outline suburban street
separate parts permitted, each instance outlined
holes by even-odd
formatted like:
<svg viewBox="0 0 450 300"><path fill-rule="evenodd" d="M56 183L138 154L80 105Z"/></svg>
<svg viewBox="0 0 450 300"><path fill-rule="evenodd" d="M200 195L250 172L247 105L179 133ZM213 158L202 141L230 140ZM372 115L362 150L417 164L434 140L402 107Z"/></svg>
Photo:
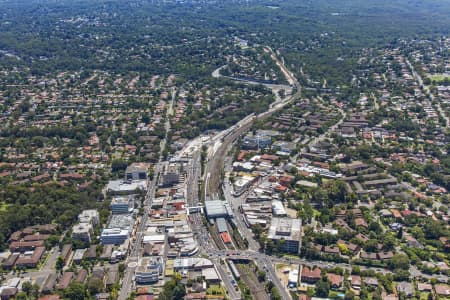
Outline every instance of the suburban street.
<svg viewBox="0 0 450 300"><path fill-rule="evenodd" d="M432 102L435 98L433 94L430 90L428 86L424 85L423 79L422 78L420 74L415 70L413 65L412 65L408 59L405 59L405 61L408 66L411 70L414 77L417 81L419 84L419 86L423 87L423 90ZM440 102L438 101L437 105L437 109L440 116L444 118L446 123L446 127L450 127L450 119L446 114L442 108Z"/></svg>

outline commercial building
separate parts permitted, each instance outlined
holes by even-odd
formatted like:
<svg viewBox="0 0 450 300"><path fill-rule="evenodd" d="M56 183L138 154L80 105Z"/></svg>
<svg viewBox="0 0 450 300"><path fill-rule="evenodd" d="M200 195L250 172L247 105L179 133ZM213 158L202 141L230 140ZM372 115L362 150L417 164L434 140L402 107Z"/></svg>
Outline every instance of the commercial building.
<svg viewBox="0 0 450 300"><path fill-rule="evenodd" d="M109 194L116 195L132 195L136 194L140 191L147 191L147 180L127 181L122 180L118 179L120 180L113 180L109 181L107 186L106 189Z"/></svg>
<svg viewBox="0 0 450 300"><path fill-rule="evenodd" d="M148 176L148 173L149 165L145 163L134 163L129 166L128 166L126 170L125 175L126 180L147 180Z"/></svg>
<svg viewBox="0 0 450 300"><path fill-rule="evenodd" d="M92 225L89 223L81 223L74 225L72 228L72 239L90 243L91 241L91 235L93 231Z"/></svg>
<svg viewBox="0 0 450 300"><path fill-rule="evenodd" d="M300 250L299 247L301 235L301 223L299 219L281 218L273 217L271 223L268 234L268 238L272 240L277 243L280 243L280 241L283 241L281 250L285 252L292 253L299 253Z"/></svg>
<svg viewBox="0 0 450 300"><path fill-rule="evenodd" d="M85 210L77 216L80 223L88 223L93 224L91 225L95 227L99 224L99 214L97 210Z"/></svg>
<svg viewBox="0 0 450 300"><path fill-rule="evenodd" d="M155 283L159 281L159 277L163 274L163 262L161 257L147 257L139 260L138 266L135 272L135 279L137 284L148 284Z"/></svg>
<svg viewBox="0 0 450 300"><path fill-rule="evenodd" d="M102 244L105 245L111 244L118 245L124 243L127 238L128 240L130 234L128 230L124 230L119 228L107 228L102 231L100 238Z"/></svg>
<svg viewBox="0 0 450 300"><path fill-rule="evenodd" d="M123 230L127 230L130 234L132 232L135 221L133 215L129 214L116 214L112 215L109 221L107 228L119 228Z"/></svg>
<svg viewBox="0 0 450 300"><path fill-rule="evenodd" d="M289 271L288 280L288 286L291 288L297 287L298 282L299 278L299 266L297 265L294 266L293 265Z"/></svg>
<svg viewBox="0 0 450 300"><path fill-rule="evenodd" d="M258 132L254 135L251 133L247 134L244 138L242 148L245 149L262 149L268 147L272 142L272 137L264 132Z"/></svg>
<svg viewBox="0 0 450 300"><path fill-rule="evenodd" d="M278 200L273 200L271 205L272 207L272 212L274 216L279 216L277 217L285 216L287 215L286 211L282 202Z"/></svg>
<svg viewBox="0 0 450 300"><path fill-rule="evenodd" d="M280 151L284 153L290 154L292 152L296 149L296 145L294 142L282 141L275 141L272 146L271 148L274 150Z"/></svg>
<svg viewBox="0 0 450 300"><path fill-rule="evenodd" d="M178 163L171 163L168 167L166 171L163 175L162 178L162 185L165 186L171 186L175 184L179 183L180 179L181 167Z"/></svg>
<svg viewBox="0 0 450 300"><path fill-rule="evenodd" d="M233 188L234 192L233 191L234 196L239 196L243 194L251 184L255 181L256 177L250 176L240 176L242 177L237 177L233 184Z"/></svg>
<svg viewBox="0 0 450 300"><path fill-rule="evenodd" d="M117 197L113 197L111 201L110 208L113 214L124 214L132 212L134 208L134 198L129 196L115 196Z"/></svg>
<svg viewBox="0 0 450 300"><path fill-rule="evenodd" d="M192 257L190 258L185 258L175 259L174 262L174 266L173 266L175 271L199 271L205 269L214 267L214 265L209 259L197 257Z"/></svg>

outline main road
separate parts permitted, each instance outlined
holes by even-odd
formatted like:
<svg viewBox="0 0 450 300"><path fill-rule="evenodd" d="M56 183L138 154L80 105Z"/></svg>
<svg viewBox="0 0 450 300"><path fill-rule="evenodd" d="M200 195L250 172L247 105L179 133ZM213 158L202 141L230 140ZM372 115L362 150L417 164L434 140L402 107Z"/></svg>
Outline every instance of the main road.
<svg viewBox="0 0 450 300"><path fill-rule="evenodd" d="M428 95L432 102L435 98L433 94L430 90L428 86L424 84L423 80L420 74L416 71L414 67L406 57L405 56L405 61L409 68L410 68L414 78L416 79L420 87L422 87L424 92ZM438 101L436 106L439 114L445 121L445 127L450 127L450 119L444 110L441 106L440 101ZM432 103L429 104L432 105Z"/></svg>
<svg viewBox="0 0 450 300"><path fill-rule="evenodd" d="M148 189L143 203L144 212L137 229L134 238L130 244L130 253L126 261L127 265L123 279L121 288L119 292L118 300L126 300L132 288L134 275L141 252L141 246L144 232L146 231L150 210L160 175L162 171L164 163L162 160L162 156L160 155L158 162L154 167L153 178L147 182ZM165 137L161 140L160 147L161 151L165 148L167 139L168 132L170 131L170 116L173 112L173 108L176 92L175 87L172 90L172 97L166 114L165 133Z"/></svg>

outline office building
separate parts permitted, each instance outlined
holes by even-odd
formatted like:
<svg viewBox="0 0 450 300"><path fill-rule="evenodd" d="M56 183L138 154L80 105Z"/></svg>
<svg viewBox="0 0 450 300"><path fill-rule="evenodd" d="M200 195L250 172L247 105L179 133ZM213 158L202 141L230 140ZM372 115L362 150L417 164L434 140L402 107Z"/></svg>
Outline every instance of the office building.
<svg viewBox="0 0 450 300"><path fill-rule="evenodd" d="M268 234L268 238L272 240L276 243L278 243L283 239L282 246L282 251L290 253L299 253L300 250L299 247L301 235L301 223L299 219L281 218L273 217L271 223L270 228Z"/></svg>
<svg viewBox="0 0 450 300"><path fill-rule="evenodd" d="M113 214L124 214L132 212L134 208L134 201L133 197L123 196L116 196L118 197L113 197L111 201L110 208Z"/></svg>
<svg viewBox="0 0 450 300"><path fill-rule="evenodd" d="M148 173L149 165L145 163L134 163L127 167L125 174L125 179L128 180L146 180L148 177Z"/></svg>
<svg viewBox="0 0 450 300"><path fill-rule="evenodd" d="M137 284L150 284L159 282L159 278L163 273L163 262L161 257L146 257L140 259L137 267L135 273L135 279Z"/></svg>
<svg viewBox="0 0 450 300"><path fill-rule="evenodd" d="M110 245L114 244L115 245L119 245L125 242L129 237L129 231L127 230L122 229L118 228L107 228L102 231L100 238L102 244L105 245Z"/></svg>

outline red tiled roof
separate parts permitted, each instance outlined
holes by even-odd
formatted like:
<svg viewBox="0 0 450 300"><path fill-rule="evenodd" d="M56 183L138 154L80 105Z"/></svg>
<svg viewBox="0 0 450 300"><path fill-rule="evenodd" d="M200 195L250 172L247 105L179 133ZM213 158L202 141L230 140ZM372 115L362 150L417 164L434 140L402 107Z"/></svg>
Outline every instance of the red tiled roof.
<svg viewBox="0 0 450 300"><path fill-rule="evenodd" d="M321 270L318 268L317 267L312 270L309 267L305 266L302 268L302 272L301 276L304 277L315 278L320 279L321 277Z"/></svg>

